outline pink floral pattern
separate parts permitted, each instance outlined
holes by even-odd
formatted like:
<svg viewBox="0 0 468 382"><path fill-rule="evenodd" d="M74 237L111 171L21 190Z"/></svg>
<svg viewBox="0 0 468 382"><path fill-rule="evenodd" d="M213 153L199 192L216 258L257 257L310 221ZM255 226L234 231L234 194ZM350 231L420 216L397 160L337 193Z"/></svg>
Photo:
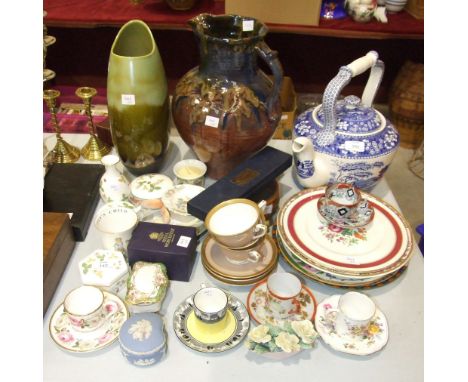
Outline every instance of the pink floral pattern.
<svg viewBox="0 0 468 382"><path fill-rule="evenodd" d="M319 228L324 237L330 241L330 243L340 243L348 247L357 244L361 241L367 241L367 232L366 228L362 227L358 228L343 228L336 226L332 224L327 225L321 225Z"/></svg>

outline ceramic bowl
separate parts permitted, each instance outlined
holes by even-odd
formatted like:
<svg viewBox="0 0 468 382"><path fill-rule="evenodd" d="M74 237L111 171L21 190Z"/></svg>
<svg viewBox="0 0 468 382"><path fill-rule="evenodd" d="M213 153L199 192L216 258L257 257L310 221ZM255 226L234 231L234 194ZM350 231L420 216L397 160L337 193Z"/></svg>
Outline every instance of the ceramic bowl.
<svg viewBox="0 0 468 382"><path fill-rule="evenodd" d="M138 313L131 316L121 327L119 335L120 348L123 355L130 363L136 366L150 366L159 362L166 352L166 337L163 320L158 314L152 313Z"/></svg>

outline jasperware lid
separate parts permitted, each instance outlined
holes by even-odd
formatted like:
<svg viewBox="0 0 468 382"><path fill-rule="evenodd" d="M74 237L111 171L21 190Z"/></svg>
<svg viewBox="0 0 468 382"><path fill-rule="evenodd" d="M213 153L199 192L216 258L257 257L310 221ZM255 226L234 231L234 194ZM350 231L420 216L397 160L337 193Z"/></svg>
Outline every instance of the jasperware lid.
<svg viewBox="0 0 468 382"><path fill-rule="evenodd" d="M144 313L135 313L130 318L125 321L120 330L119 337L120 345L128 352L142 355L146 353L147 354L157 351L165 345L166 339L164 328L164 323L161 317L155 313L146 312Z"/></svg>

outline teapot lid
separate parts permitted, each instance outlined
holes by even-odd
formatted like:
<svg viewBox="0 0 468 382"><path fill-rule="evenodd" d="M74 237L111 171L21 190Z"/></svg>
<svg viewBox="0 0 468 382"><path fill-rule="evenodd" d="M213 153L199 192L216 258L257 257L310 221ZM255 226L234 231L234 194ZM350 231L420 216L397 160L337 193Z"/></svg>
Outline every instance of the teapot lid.
<svg viewBox="0 0 468 382"><path fill-rule="evenodd" d="M351 95L336 103L336 110L337 122L336 129L338 132L357 133L368 133L373 132L381 128L383 122L381 118L374 108L363 105L360 98L353 95ZM317 114L318 119L323 126L324 123L324 115L323 108L321 107Z"/></svg>

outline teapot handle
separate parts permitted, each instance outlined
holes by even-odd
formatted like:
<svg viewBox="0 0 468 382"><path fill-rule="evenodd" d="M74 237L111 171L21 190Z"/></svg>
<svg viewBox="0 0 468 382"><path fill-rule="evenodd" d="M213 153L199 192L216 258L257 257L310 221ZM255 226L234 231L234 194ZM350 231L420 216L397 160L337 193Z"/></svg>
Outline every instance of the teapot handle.
<svg viewBox="0 0 468 382"><path fill-rule="evenodd" d="M371 107L377 91L381 82L384 70L384 65L382 61L378 60L378 53L374 51L370 51L364 56L354 61L346 66L342 66L337 74L326 87L323 97L324 126L322 131L317 134L317 144L320 146L325 146L333 143L335 136L335 130L337 122L336 111L336 102L342 90L350 81L354 77L370 69L371 69L370 75L362 96L362 102L366 107Z"/></svg>
<svg viewBox="0 0 468 382"><path fill-rule="evenodd" d="M271 50L267 44L263 41L261 41L254 47L257 53L267 64L271 70L273 75L273 89L271 95L267 99L266 103L267 105L268 113L271 114L274 106L276 102L279 97L282 83L283 79L283 71L282 66L279 60L277 51Z"/></svg>

